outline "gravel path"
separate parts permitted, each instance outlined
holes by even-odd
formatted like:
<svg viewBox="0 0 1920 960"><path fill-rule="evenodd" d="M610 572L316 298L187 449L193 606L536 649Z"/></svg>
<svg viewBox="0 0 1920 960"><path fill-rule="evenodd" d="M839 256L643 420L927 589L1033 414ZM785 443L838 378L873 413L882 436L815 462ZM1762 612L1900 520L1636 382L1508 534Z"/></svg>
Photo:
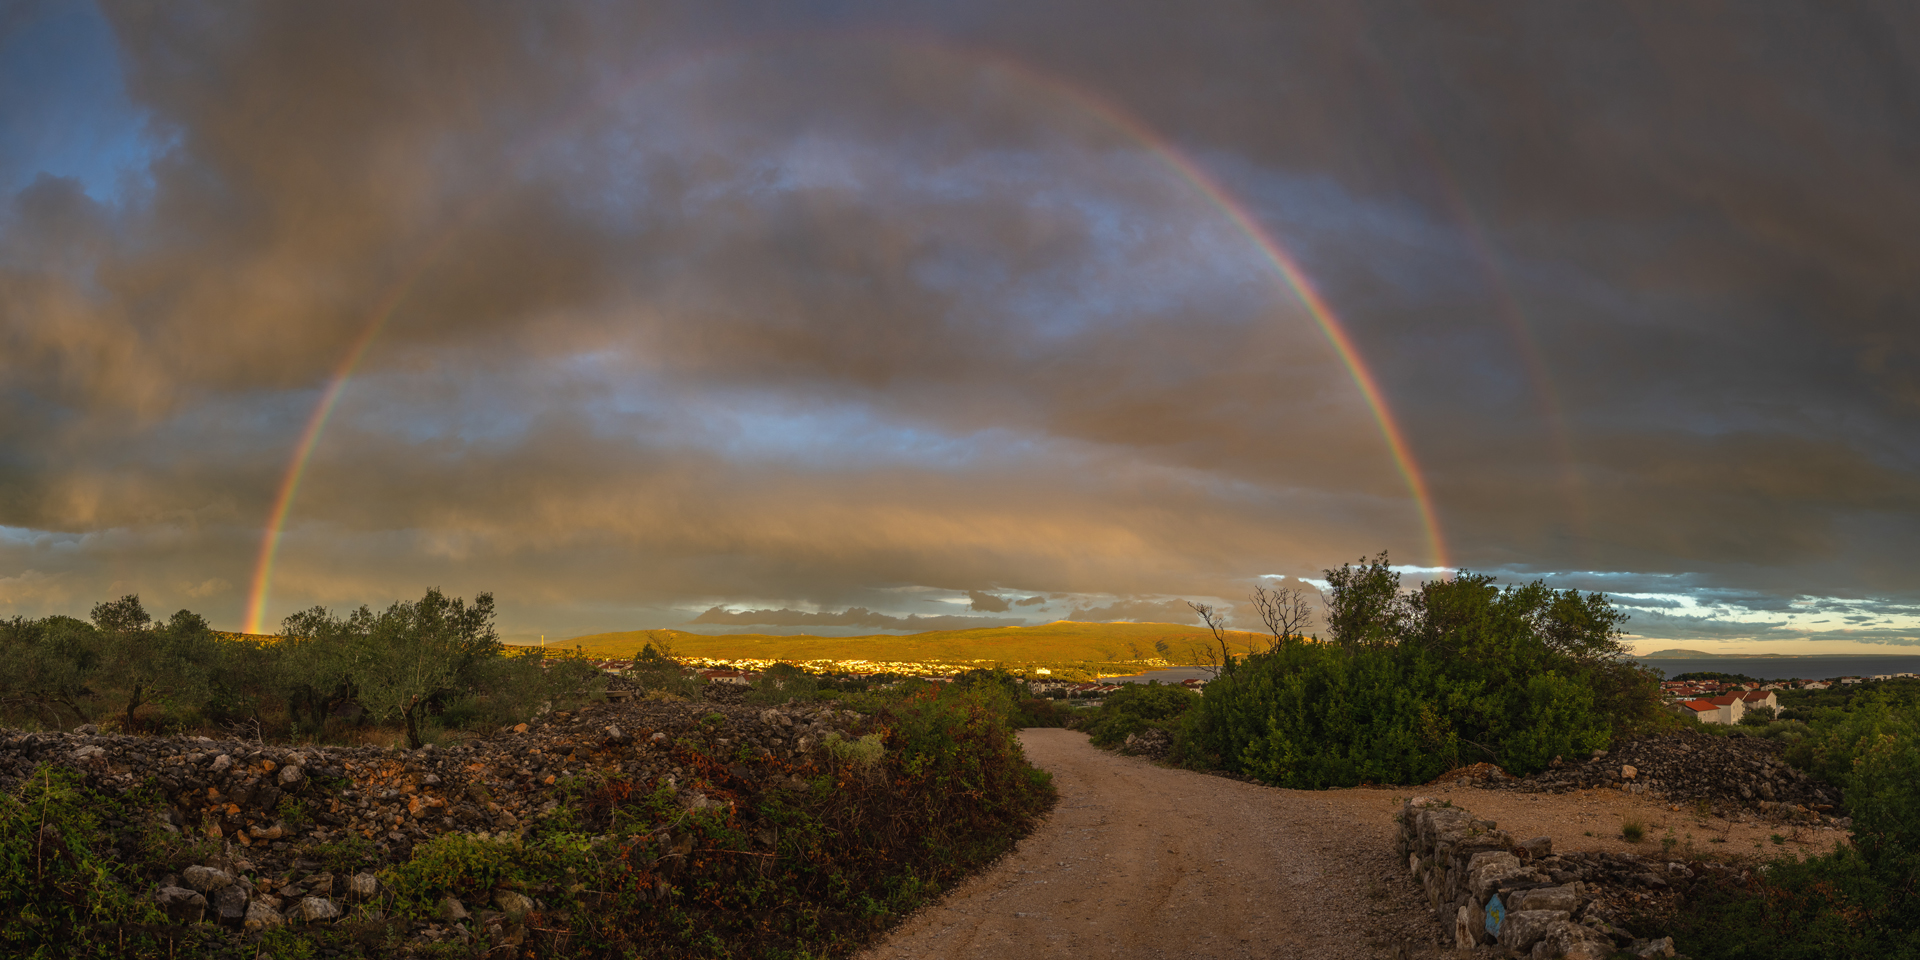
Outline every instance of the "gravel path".
<svg viewBox="0 0 1920 960"><path fill-rule="evenodd" d="M1084 733L1036 728L1020 735L1030 760L1053 774L1062 798L1054 812L1006 858L910 918L858 960L913 958L1098 957L1231 957L1366 958L1432 954L1439 927L1424 910L1424 902L1391 853L1392 816L1407 790L1286 791L1164 767L1092 748Z"/></svg>

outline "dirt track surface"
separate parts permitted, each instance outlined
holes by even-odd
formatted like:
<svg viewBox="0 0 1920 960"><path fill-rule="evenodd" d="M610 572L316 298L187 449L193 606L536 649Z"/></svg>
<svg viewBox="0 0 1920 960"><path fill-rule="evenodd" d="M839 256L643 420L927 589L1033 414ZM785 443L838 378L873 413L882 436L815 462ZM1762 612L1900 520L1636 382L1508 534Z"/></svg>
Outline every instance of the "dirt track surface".
<svg viewBox="0 0 1920 960"><path fill-rule="evenodd" d="M1230 957L1363 958L1398 956L1404 944L1416 955L1431 954L1439 928L1391 852L1392 816L1406 790L1291 791L1171 769L1095 749L1081 732L1035 728L1020 734L1030 761L1054 774L1061 801L1043 824L1003 860L912 917L858 960L1044 957Z"/></svg>

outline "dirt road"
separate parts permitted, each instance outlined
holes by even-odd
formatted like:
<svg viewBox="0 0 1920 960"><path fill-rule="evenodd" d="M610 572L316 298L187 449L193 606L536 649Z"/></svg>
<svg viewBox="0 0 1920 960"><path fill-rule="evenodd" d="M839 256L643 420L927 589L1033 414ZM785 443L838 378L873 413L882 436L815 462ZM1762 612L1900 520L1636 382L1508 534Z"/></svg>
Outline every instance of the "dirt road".
<svg viewBox="0 0 1920 960"><path fill-rule="evenodd" d="M1010 856L913 917L858 960L1060 957L1232 957L1365 958L1394 956L1403 942L1426 955L1439 929L1402 867L1397 870L1390 844L1396 798L1387 791L1312 792L1280 790L1160 766L1094 749L1083 733L1036 728L1021 734L1029 759L1054 775L1061 797L1058 807Z"/></svg>

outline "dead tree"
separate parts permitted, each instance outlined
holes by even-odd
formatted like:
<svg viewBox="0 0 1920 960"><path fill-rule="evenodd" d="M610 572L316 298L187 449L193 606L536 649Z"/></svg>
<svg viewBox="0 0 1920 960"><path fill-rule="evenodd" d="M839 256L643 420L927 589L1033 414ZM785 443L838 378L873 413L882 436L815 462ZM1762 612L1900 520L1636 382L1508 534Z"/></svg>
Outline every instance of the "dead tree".
<svg viewBox="0 0 1920 960"><path fill-rule="evenodd" d="M1304 638L1306 629L1312 623L1313 611L1304 590L1290 586L1280 586L1270 590L1257 584L1251 600L1271 636L1269 650L1279 646L1291 639Z"/></svg>
<svg viewBox="0 0 1920 960"><path fill-rule="evenodd" d="M1207 670L1210 676L1216 678L1231 658L1225 614L1208 605L1187 601L1187 605L1199 616L1212 633L1214 644L1218 647L1217 651L1210 647L1206 648L1201 667Z"/></svg>

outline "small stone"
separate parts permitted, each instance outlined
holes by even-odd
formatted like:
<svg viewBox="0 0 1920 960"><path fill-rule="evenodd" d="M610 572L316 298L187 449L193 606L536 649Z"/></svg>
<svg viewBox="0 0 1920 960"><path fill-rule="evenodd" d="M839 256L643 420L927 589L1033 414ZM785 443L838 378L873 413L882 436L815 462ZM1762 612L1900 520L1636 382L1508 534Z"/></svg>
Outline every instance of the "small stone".
<svg viewBox="0 0 1920 960"><path fill-rule="evenodd" d="M1456 948L1460 950L1472 950L1478 945L1480 932L1472 922L1475 911L1466 905L1462 905L1457 909L1454 930Z"/></svg>
<svg viewBox="0 0 1920 960"><path fill-rule="evenodd" d="M247 917L250 902L249 891L245 885L236 883L225 886L217 890L213 896L213 906L220 922L238 925Z"/></svg>
<svg viewBox="0 0 1920 960"><path fill-rule="evenodd" d="M441 920L450 923L468 919L470 915L460 900L449 896L440 902L437 915Z"/></svg>
<svg viewBox="0 0 1920 960"><path fill-rule="evenodd" d="M1552 855L1552 838L1547 836L1539 836L1519 842L1516 846L1530 859L1543 859Z"/></svg>
<svg viewBox="0 0 1920 960"><path fill-rule="evenodd" d="M74 760L84 760L104 755L106 749L98 745L84 745L73 751L70 757Z"/></svg>
<svg viewBox="0 0 1920 960"><path fill-rule="evenodd" d="M535 909L535 903L529 898L514 891L502 889L495 892L494 899L495 904L510 915L521 916Z"/></svg>
<svg viewBox="0 0 1920 960"><path fill-rule="evenodd" d="M1486 899L1499 884L1510 878L1528 873L1515 856L1504 852L1482 852L1472 856L1467 871L1467 886L1478 899Z"/></svg>
<svg viewBox="0 0 1920 960"><path fill-rule="evenodd" d="M371 873L364 872L352 876L348 882L349 894L358 899L365 899L373 897L378 891L378 881L376 876Z"/></svg>
<svg viewBox="0 0 1920 960"><path fill-rule="evenodd" d="M208 905L206 898L199 893L188 888L176 886L162 886L155 895L155 902L168 917L177 923L196 923L201 921Z"/></svg>
<svg viewBox="0 0 1920 960"><path fill-rule="evenodd" d="M1623 779L1634 779L1637 775L1637 768L1631 765L1623 765L1621 769L1621 775Z"/></svg>
<svg viewBox="0 0 1920 960"><path fill-rule="evenodd" d="M295 787L305 780L306 776L302 767L291 763L280 768L278 780L282 787Z"/></svg>
<svg viewBox="0 0 1920 960"><path fill-rule="evenodd" d="M1512 895L1509 901L1510 909L1516 911L1541 910L1563 911L1570 914L1578 907L1579 899L1574 890L1564 886L1536 888L1517 892Z"/></svg>
<svg viewBox="0 0 1920 960"><path fill-rule="evenodd" d="M181 874L181 879L185 885L201 893L211 893L234 883L234 877L225 871L209 867L196 865L187 867Z"/></svg>
<svg viewBox="0 0 1920 960"><path fill-rule="evenodd" d="M225 771L233 765L233 761L230 755L222 754L215 758L210 768L213 773L220 773Z"/></svg>
<svg viewBox="0 0 1920 960"><path fill-rule="evenodd" d="M75 735L92 736L98 734L98 728L96 724L88 723L77 727L72 731Z"/></svg>
<svg viewBox="0 0 1920 960"><path fill-rule="evenodd" d="M266 899L255 899L248 904L245 912L244 927L249 930L257 930L281 926L286 923L286 917Z"/></svg>
<svg viewBox="0 0 1920 960"><path fill-rule="evenodd" d="M1636 941L1627 948L1627 952L1634 957L1648 958L1659 957L1671 957L1675 955L1675 948L1671 937L1663 937L1656 940Z"/></svg>
<svg viewBox="0 0 1920 960"><path fill-rule="evenodd" d="M512 731L517 734L523 734L527 732L529 728L526 723L518 723L512 729Z"/></svg>
<svg viewBox="0 0 1920 960"><path fill-rule="evenodd" d="M1527 910L1508 912L1502 922L1498 935L1500 944L1503 948L1524 953L1529 952L1535 944L1545 937L1552 925L1570 918L1565 911Z"/></svg>
<svg viewBox="0 0 1920 960"><path fill-rule="evenodd" d="M337 918L342 913L330 898L314 896L301 898L295 908L295 913L307 922L315 922Z"/></svg>

